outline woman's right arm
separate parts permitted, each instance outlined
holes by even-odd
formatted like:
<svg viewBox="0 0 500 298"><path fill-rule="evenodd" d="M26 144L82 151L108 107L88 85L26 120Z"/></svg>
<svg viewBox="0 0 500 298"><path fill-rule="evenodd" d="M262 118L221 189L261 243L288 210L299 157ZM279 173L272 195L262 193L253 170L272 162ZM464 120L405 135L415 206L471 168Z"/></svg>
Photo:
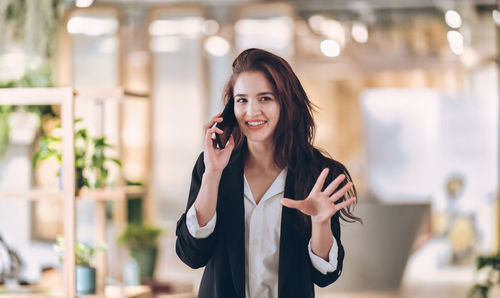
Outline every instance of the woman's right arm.
<svg viewBox="0 0 500 298"><path fill-rule="evenodd" d="M234 144L234 142L232 135L224 149L216 149L213 145L213 136L215 133L222 134L222 130L216 127L213 127L214 124L222 121L218 114L205 125L205 135L203 147L205 170L203 174L201 187L194 204L199 225L201 227L205 226L214 216L216 211L219 183L224 169L229 161Z"/></svg>
<svg viewBox="0 0 500 298"><path fill-rule="evenodd" d="M213 147L212 140L213 133L223 133L220 129L211 126L217 122L223 120L216 115L205 127L205 138L203 147L204 151L199 157L193 170L190 189L186 211L181 217L178 222L176 232L177 237L176 247L176 251L180 259L189 266L193 268L198 268L206 265L212 253L213 247L215 240L215 233L209 232L209 236L198 237L192 233L193 229L193 220L198 223L194 226L203 227L214 218L216 211L218 192L219 185L223 170L226 166L229 160L234 144L232 136L224 149L216 149ZM190 210L193 206L196 214L195 218L189 217Z"/></svg>

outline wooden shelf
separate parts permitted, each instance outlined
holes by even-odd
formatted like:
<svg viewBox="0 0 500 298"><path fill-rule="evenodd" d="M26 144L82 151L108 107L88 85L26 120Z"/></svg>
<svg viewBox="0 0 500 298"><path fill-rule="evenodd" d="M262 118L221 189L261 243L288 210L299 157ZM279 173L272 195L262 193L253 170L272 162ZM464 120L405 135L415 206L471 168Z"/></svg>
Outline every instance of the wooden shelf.
<svg viewBox="0 0 500 298"><path fill-rule="evenodd" d="M145 190L143 187L135 186L127 186L125 187L98 189L92 189L84 188L78 192L76 198L86 200L111 201L122 201L131 198L141 196L145 194ZM30 189L32 190L8 191L0 191L0 199L18 199L20 198L30 200L62 200L63 194L61 190L39 189Z"/></svg>
<svg viewBox="0 0 500 298"><path fill-rule="evenodd" d="M73 89L65 87L61 88L6 88L0 91L0 105L39 105L62 104L69 100L73 100Z"/></svg>
<svg viewBox="0 0 500 298"><path fill-rule="evenodd" d="M152 293L150 287L142 285L132 286L121 287L117 286L109 286L109 285L105 287L105 295L84 295L78 297L93 298L147 298L152 297Z"/></svg>
<svg viewBox="0 0 500 298"><path fill-rule="evenodd" d="M63 196L62 191L58 190L31 189L33 190L12 190L0 191L0 199L17 199L38 200L62 200Z"/></svg>
<svg viewBox="0 0 500 298"><path fill-rule="evenodd" d="M95 190L83 189L75 193L74 113L75 95L99 102L101 107L104 99L112 99L121 101L123 97L123 92L120 87L108 90L75 90L71 88L5 88L0 90L0 105L36 105L59 104L61 108L62 136L62 157L63 185L63 190L51 189L9 190L0 191L0 199L49 200L60 200L63 204L63 231L66 250L64 254L63 275L63 293L57 293L26 293L4 293L0 292L0 296L29 297L63 297L67 298L76 296L75 277L76 211L76 199L96 201L95 208L95 239L96 243L106 243L106 201L113 201L115 209L113 213L116 226L122 230L126 224L126 199L142 196L145 192L143 187L132 186ZM97 279L97 293L106 293L106 296L100 295L88 297L118 297L108 295L107 288L105 282L107 271L105 254L96 257ZM151 297L145 292L137 292L132 291L130 295L125 291L125 297ZM121 291L119 297L124 297ZM104 121L98 121L101 125Z"/></svg>
<svg viewBox="0 0 500 298"><path fill-rule="evenodd" d="M80 199L105 200L103 201L114 200L126 200L127 198L131 198L140 196L144 195L145 191L143 187L133 186L128 186L124 187L113 188L103 189L89 189L85 188L80 190L77 194L77 198Z"/></svg>
<svg viewBox="0 0 500 298"><path fill-rule="evenodd" d="M105 294L101 295L78 295L78 297L93 298L147 298L152 297L151 289L149 286L139 285L137 286L127 286L123 287L115 286L106 286L105 290ZM43 291L36 291L36 287L31 286L23 287L16 291L12 291L7 290L3 287L0 287L0 297L12 297L35 298L42 297L46 298L50 297L59 298L65 297L59 290L51 293Z"/></svg>

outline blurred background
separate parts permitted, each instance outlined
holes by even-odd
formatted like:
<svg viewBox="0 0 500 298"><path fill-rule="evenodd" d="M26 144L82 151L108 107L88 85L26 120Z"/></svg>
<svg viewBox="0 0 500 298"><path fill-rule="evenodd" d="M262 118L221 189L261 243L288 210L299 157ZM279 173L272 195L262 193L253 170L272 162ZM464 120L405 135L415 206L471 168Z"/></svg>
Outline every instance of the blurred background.
<svg viewBox="0 0 500 298"><path fill-rule="evenodd" d="M295 0L285 1L211 0L185 1L163 0L0 0L0 89L53 87L70 86L75 90L75 161L81 192L76 204L76 240L92 248L105 243L106 251L87 255L105 284L122 290L118 296L143 297L195 297L203 269L191 270L175 256L175 224L185 208L193 164L201 150L204 122L222 109L221 94L234 58L243 50L252 47L264 48L285 58L297 73L311 101L317 105L315 144L348 167L359 193L355 214L364 220L364 224L342 224L342 238L346 253L342 275L336 283L316 291L318 297L467 297L475 286L477 297L500 297L500 228L498 190L499 91L498 62L500 14L496 0ZM0 201L0 295L28 288L49 292L61 286L60 265L54 245L65 224L61 200L25 200L17 197ZM60 189L61 109L58 105L12 105L0 105L0 192ZM153 261L143 261L139 248L156 250ZM144 287L136 296L122 289L143 283ZM157 264L146 270L143 262Z"/></svg>

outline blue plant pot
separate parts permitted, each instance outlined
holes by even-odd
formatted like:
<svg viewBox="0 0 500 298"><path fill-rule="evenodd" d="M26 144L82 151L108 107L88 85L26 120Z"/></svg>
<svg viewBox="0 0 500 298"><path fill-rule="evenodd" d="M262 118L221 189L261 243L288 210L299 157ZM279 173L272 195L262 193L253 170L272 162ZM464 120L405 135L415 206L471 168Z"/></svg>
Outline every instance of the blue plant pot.
<svg viewBox="0 0 500 298"><path fill-rule="evenodd" d="M157 248L155 247L152 248L148 247L144 247L140 248L130 248L131 257L135 259L139 266L141 281L149 279L152 279L154 274L157 256Z"/></svg>
<svg viewBox="0 0 500 298"><path fill-rule="evenodd" d="M96 269L92 267L80 266L76 266L76 290L77 294L96 294Z"/></svg>

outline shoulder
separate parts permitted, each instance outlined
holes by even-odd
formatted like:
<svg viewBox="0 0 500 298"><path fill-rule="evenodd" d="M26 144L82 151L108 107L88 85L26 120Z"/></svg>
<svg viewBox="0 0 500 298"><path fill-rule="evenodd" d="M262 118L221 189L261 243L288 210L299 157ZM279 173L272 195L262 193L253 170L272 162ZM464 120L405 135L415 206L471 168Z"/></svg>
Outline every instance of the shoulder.
<svg viewBox="0 0 500 298"><path fill-rule="evenodd" d="M199 180L205 171L204 156L203 152L201 152L196 160L195 164L194 164L192 173L193 177L198 177Z"/></svg>
<svg viewBox="0 0 500 298"><path fill-rule="evenodd" d="M202 151L198 156L197 161L196 159L195 165L194 167L198 169L200 168L204 169L204 152Z"/></svg>

